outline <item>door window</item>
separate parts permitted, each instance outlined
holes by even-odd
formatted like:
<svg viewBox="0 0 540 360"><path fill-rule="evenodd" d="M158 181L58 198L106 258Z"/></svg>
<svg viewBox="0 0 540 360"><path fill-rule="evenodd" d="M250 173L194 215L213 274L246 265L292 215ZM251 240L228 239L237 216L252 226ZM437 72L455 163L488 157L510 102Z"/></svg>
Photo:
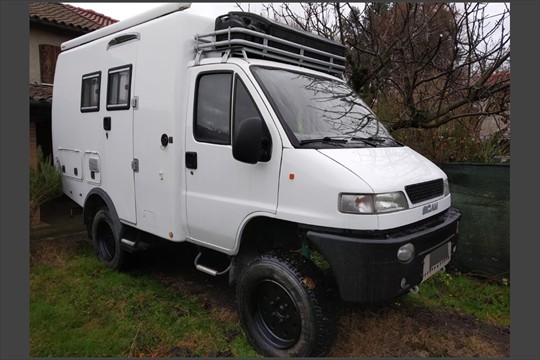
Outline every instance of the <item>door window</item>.
<svg viewBox="0 0 540 360"><path fill-rule="evenodd" d="M258 111L254 102L244 84L241 79L237 75L236 80L235 88L234 117L234 127L237 128L243 120L252 117L261 117Z"/></svg>
<svg viewBox="0 0 540 360"><path fill-rule="evenodd" d="M199 76L197 82L195 111L194 128L194 136L197 141L218 144L223 144L227 145L231 143L230 136L230 115L231 101L232 79L232 73L207 73Z"/></svg>

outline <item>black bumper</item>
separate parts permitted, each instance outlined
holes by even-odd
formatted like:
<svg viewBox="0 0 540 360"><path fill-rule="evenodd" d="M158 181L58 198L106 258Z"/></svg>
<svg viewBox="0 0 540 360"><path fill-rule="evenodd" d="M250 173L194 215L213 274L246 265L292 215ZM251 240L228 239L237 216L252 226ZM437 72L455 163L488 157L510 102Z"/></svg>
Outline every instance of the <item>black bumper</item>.
<svg viewBox="0 0 540 360"><path fill-rule="evenodd" d="M385 301L407 292L412 287L421 283L423 275L423 262L426 255L443 244L452 242L452 249L457 246L458 238L458 223L461 216L460 212L455 208L451 208L446 211L428 219L403 227L386 231L352 231L304 227L305 234L309 241L328 261L337 283L341 297L344 301L365 302L374 302ZM397 259L398 248L407 243L412 243L415 248L414 257L407 262L403 262ZM401 286L402 278L406 278L406 287Z"/></svg>

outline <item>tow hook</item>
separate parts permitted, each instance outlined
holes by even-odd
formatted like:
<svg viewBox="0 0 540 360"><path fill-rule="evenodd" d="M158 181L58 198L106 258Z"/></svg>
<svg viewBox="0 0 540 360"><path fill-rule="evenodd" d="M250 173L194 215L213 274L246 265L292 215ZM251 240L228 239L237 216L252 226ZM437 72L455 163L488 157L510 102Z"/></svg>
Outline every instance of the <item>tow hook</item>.
<svg viewBox="0 0 540 360"><path fill-rule="evenodd" d="M418 294L419 290L419 288L416 284L415 286L411 287L409 291L410 291L410 293L414 294Z"/></svg>

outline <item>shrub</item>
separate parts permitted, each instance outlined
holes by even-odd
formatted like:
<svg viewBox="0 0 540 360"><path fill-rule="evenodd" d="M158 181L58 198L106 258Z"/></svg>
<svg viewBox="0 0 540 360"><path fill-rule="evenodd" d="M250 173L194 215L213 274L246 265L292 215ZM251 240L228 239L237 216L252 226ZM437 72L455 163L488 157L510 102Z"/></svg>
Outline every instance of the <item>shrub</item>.
<svg viewBox="0 0 540 360"><path fill-rule="evenodd" d="M452 124L447 124L438 128L432 129L420 129L410 128L397 130L392 135L397 139L427 157L434 162L438 164L450 162L462 162L491 163L498 162L498 157L510 155L510 146L509 141L504 139L501 133L495 133L489 139L481 140L476 131L457 122Z"/></svg>
<svg viewBox="0 0 540 360"><path fill-rule="evenodd" d="M50 200L60 196L62 193L62 182L60 173L55 168L51 162L50 157L45 157L40 147L37 148L37 164L34 166L30 166L30 211L29 215L31 224L34 217L37 211L41 205Z"/></svg>

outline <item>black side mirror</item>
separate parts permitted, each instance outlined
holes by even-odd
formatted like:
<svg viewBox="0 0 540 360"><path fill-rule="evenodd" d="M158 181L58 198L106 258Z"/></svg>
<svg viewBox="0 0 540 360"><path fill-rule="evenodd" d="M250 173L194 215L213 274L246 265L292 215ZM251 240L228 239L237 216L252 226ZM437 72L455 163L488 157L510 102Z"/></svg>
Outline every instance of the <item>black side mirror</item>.
<svg viewBox="0 0 540 360"><path fill-rule="evenodd" d="M262 119L258 117L251 117L241 120L234 132L232 147L233 157L237 160L245 163L254 164L258 162L261 147L263 132L263 126Z"/></svg>

